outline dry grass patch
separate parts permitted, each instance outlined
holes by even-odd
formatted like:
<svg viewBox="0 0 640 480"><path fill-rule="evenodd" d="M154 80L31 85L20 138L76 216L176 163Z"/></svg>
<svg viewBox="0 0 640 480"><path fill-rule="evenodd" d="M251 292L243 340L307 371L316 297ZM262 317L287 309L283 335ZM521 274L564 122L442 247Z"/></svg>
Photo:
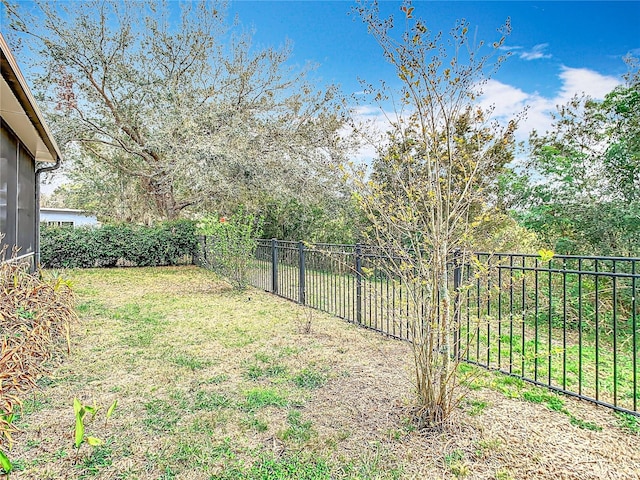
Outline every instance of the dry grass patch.
<svg viewBox="0 0 640 480"><path fill-rule="evenodd" d="M558 402L547 392L486 372L465 371L469 376L470 395L456 414L456 426L442 433L416 431L410 420L412 393L408 346L261 292L253 289L237 294L210 272L192 267L73 271L72 275L78 291L81 326L72 338L72 354L25 407L12 456L18 460L15 479L97 478L102 479L340 479L432 478L509 479L565 478L569 479L640 478L640 437L622 426L610 411L562 397ZM72 464L73 397L86 403L106 406L118 398L118 407L107 427L99 420L87 424L87 432L107 441L93 450L83 447L78 464Z"/></svg>

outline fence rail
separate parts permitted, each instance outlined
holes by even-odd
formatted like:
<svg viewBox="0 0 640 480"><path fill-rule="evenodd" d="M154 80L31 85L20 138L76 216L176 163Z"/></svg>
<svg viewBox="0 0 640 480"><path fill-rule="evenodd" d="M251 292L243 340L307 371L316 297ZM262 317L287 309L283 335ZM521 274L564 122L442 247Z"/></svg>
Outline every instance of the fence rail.
<svg viewBox="0 0 640 480"><path fill-rule="evenodd" d="M449 280L456 306L456 352L464 361L519 377L526 381L627 413L640 416L638 320L640 304L637 299L640 282L640 258L557 256L544 262L536 255L505 253L475 253L478 263L462 263L452 258ZM392 276L384 266L386 254L378 248L362 245L314 244L259 239L249 281L257 287L307 306L324 311L358 325L398 339L411 341L410 303L414 287Z"/></svg>

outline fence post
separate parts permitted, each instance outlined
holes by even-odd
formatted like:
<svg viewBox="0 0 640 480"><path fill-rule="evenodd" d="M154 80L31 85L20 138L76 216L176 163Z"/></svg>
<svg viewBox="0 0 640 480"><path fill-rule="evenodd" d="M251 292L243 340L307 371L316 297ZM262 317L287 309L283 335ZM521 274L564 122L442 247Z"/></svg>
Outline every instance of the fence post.
<svg viewBox="0 0 640 480"><path fill-rule="evenodd" d="M362 253L361 244L357 243L355 249L355 258L356 280L356 322L361 325L362 321Z"/></svg>
<svg viewBox="0 0 640 480"><path fill-rule="evenodd" d="M462 283L462 258L460 250L456 250L454 253L453 263L454 263L453 279L454 297L454 319L455 323L454 332L454 356L456 359L460 359L460 336L461 302L460 290Z"/></svg>
<svg viewBox="0 0 640 480"><path fill-rule="evenodd" d="M299 241L299 303L304 306L306 302L306 296L305 273L305 247L303 241Z"/></svg>
<svg viewBox="0 0 640 480"><path fill-rule="evenodd" d="M207 248L207 236L203 234L202 238L202 242L203 258L203 266L208 269Z"/></svg>
<svg viewBox="0 0 640 480"><path fill-rule="evenodd" d="M277 294L278 292L278 258L277 243L277 239L273 238L271 241L272 259L271 258L272 268L272 293Z"/></svg>

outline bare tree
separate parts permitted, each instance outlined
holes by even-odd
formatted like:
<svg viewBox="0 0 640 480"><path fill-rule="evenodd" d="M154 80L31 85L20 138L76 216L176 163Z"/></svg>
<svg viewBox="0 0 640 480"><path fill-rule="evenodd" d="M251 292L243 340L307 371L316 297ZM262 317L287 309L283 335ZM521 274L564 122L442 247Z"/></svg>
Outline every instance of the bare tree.
<svg viewBox="0 0 640 480"><path fill-rule="evenodd" d="M463 20L458 22L447 37L430 31L425 22L414 16L414 7L409 3L403 4L400 22L405 25L401 33L396 32L394 17L381 19L377 3L362 2L357 11L371 34L382 48L384 57L395 69L400 85L398 93L394 96L396 108L389 118L388 142L380 146L373 174L360 169L355 176L357 196L372 225L367 239L386 252L380 266L409 288L411 295L408 309L415 367L415 381L419 407L415 416L421 426L441 426L449 417L459 398L457 374L458 357L454 354L457 325L453 299L449 281L455 251L458 261L469 261L468 247L474 231L490 212L489 193L498 173L511 158L515 120L503 126L490 120L490 113L475 104L483 83L504 58L495 55L509 30L509 22L501 29L498 41L487 47L484 43L472 44L468 35L469 24ZM389 81L378 88L367 87L368 95L384 109L392 100L390 85L398 81Z"/></svg>
<svg viewBox="0 0 640 480"><path fill-rule="evenodd" d="M344 122L337 110L336 88L316 89L309 79L310 68L298 70L287 65L292 48L288 44L279 49L255 49L248 34L232 34L225 21L225 1L180 2L132 1L35 2L33 13L4 1L13 29L38 52L37 86L60 144L77 148L72 153L82 156L82 170L75 175L85 175L95 161L132 180L155 208L155 215L172 219L189 206L201 208L204 202L219 204L230 197L245 198L260 192L278 190L300 195L310 191L324 176L327 164L345 151L337 132Z"/></svg>

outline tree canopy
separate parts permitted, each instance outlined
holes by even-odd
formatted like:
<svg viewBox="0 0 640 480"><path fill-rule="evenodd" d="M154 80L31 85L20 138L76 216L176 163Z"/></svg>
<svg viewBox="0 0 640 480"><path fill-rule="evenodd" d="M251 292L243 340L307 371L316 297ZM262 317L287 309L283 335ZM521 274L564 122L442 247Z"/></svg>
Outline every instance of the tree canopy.
<svg viewBox="0 0 640 480"><path fill-rule="evenodd" d="M557 110L551 130L544 134L532 133L530 140L531 153L525 170L518 174L513 173L504 178L504 200L522 224L533 231L559 253L613 255L640 255L640 74L634 61L629 59L630 71L624 83L608 93L601 102L585 96L577 96Z"/></svg>
<svg viewBox="0 0 640 480"><path fill-rule="evenodd" d="M293 197L302 202L331 189L333 182L328 165L349 150L339 133L343 123L334 85L319 90L310 79L310 67L297 68L290 65L291 46L257 49L252 45L250 36L228 26L224 2L100 1L78 2L36 2L33 11L6 4L12 28L37 52L36 87L66 158L71 160L68 171L77 195L102 198L98 208L106 208L125 219L176 218L186 209L226 208L266 197Z"/></svg>

